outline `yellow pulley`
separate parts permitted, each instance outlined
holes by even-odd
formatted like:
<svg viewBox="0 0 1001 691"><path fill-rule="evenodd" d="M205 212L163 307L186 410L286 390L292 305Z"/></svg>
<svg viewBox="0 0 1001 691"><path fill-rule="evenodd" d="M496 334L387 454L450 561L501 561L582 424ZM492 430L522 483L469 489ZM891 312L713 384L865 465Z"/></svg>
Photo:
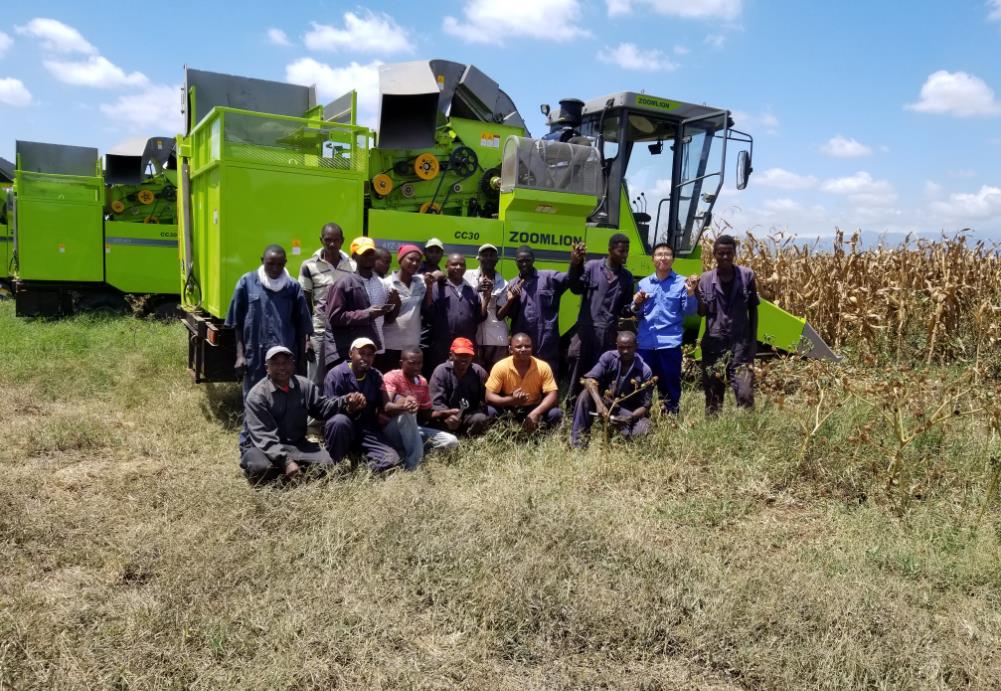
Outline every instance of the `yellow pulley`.
<svg viewBox="0 0 1001 691"><path fill-rule="evenodd" d="M110 207L113 213L117 214L121 214L125 209L125 204L120 200L115 200L111 203Z"/></svg>
<svg viewBox="0 0 1001 691"><path fill-rule="evenodd" d="M137 197L138 200L141 204L146 205L150 204L154 201L155 197L154 193L150 190L146 189L143 189L138 192Z"/></svg>
<svg viewBox="0 0 1001 691"><path fill-rule="evenodd" d="M392 178L383 172L374 176L371 182L373 191L378 195L383 197L389 194L393 190L394 186Z"/></svg>
<svg viewBox="0 0 1001 691"><path fill-rule="evenodd" d="M432 153L426 152L418 155L414 162L414 169L417 176L423 180L432 180L439 174L440 168L440 163L437 157Z"/></svg>
<svg viewBox="0 0 1001 691"><path fill-rule="evenodd" d="M437 203L431 204L433 203L429 201L423 203L420 207L419 212L423 214L429 213L434 214L439 214L441 210L441 206Z"/></svg>
<svg viewBox="0 0 1001 691"><path fill-rule="evenodd" d="M145 217L143 222L146 224L158 224L159 220L155 217L151 215Z"/></svg>

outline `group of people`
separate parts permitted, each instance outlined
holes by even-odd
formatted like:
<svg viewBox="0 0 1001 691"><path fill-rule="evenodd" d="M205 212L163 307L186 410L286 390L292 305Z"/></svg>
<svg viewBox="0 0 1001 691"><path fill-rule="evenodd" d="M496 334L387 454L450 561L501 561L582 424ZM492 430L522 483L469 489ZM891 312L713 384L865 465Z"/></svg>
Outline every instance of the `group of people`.
<svg viewBox="0 0 1001 691"><path fill-rule="evenodd" d="M536 269L534 251L525 245L514 253L519 275L507 281L496 269L500 255L495 245L483 244L477 252L478 268L467 270L464 254L446 254L443 242L432 237L422 248L408 243L396 251L398 270L389 274L392 255L367 236L354 238L345 254L343 230L334 222L321 230L321 248L302 264L298 282L285 269L285 250L276 244L265 248L258 270L246 273L236 285L226 322L236 332L236 368L243 378L245 423L240 435L241 465L251 482L298 474L307 465L329 465L359 454L375 472L395 467L417 468L427 450L456 448L460 437L482 434L499 418L515 420L527 432L560 427L563 417L558 382L562 366L570 373L567 408L573 411L570 440L573 447L585 445L596 418L629 440L649 432L655 387L664 413L678 414L681 393L683 321L695 313L707 319L702 341L702 377L708 415L719 412L727 383L733 388L738 406L753 406L753 360L755 353L758 298L753 271L735 264L736 241L724 234L713 243L714 269L686 279L673 271L673 249L663 242L652 249L655 272L637 283L625 266L630 247L626 235L611 235L605 257L587 260L584 244L572 246L567 271ZM582 297L572 348L562 348L558 322L561 297L567 290ZM565 351L577 355L564 363Z"/></svg>

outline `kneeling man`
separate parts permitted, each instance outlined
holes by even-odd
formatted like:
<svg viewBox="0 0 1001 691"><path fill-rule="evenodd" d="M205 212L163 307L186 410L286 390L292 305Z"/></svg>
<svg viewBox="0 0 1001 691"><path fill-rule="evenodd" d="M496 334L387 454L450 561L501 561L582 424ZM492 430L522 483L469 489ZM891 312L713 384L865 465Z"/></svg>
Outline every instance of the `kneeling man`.
<svg viewBox="0 0 1001 691"><path fill-rule="evenodd" d="M361 394L353 393L344 396L325 398L309 379L294 375L295 363L291 350L283 346L274 346L267 351L265 358L266 377L249 389L245 403L245 425L246 439L242 447L240 464L251 483L267 482L282 475L290 479L299 474L303 466L316 465L329 465L334 462L327 451L306 439L307 416L325 420L339 413L352 413L364 407L365 400Z"/></svg>
<svg viewBox="0 0 1001 691"><path fill-rule="evenodd" d="M524 333L517 333L512 338L509 348L510 356L499 361L493 367L485 385L487 404L521 422L525 431L532 432L542 426L557 426L562 420L563 412L558 406L558 388L549 364L532 356L533 346L531 337Z"/></svg>
<svg viewBox="0 0 1001 691"><path fill-rule="evenodd" d="M652 401L653 386L649 382L653 376L650 368L636 352L637 347L635 334L622 330L616 337L616 350L606 352L601 355L596 365L584 375L584 390L577 400L571 433L571 446L578 447L584 446L595 413L605 419L606 424L612 424L625 439L632 439L647 434L650 430L649 412Z"/></svg>

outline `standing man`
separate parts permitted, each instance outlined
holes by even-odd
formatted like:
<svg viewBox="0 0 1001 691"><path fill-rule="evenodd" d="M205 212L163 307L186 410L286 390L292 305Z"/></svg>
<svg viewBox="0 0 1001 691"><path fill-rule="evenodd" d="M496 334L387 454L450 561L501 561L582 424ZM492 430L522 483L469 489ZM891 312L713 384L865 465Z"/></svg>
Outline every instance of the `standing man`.
<svg viewBox="0 0 1001 691"><path fill-rule="evenodd" d="M385 366L390 369L398 367L403 349L420 348L422 315L422 307L430 301L431 293L428 287L433 282L429 274L417 275L421 262L422 252L415 244L402 245L398 251L399 270L389 277L389 286L400 298L399 305L386 315L383 329L385 350L384 359Z"/></svg>
<svg viewBox="0 0 1001 691"><path fill-rule="evenodd" d="M272 346L284 346L294 353L313 356L309 337L313 332L312 320L302 288L285 270L286 252L280 245L270 245L265 248L259 268L243 275L237 282L229 307L225 323L234 329L236 342L235 368L238 376L243 376L243 399L255 384L266 377L265 355Z"/></svg>
<svg viewBox="0 0 1001 691"><path fill-rule="evenodd" d="M382 348L381 333L382 318L395 307L384 298L381 302L373 302L370 297L369 288L374 275L375 245L371 238L363 237L353 240L351 248L353 257L357 265L357 273L345 273L337 277L328 292L326 310L327 321L330 327L330 337L326 339L326 355L325 364L328 368L348 358L350 344L357 338L368 338Z"/></svg>
<svg viewBox="0 0 1001 691"><path fill-rule="evenodd" d="M372 239L366 236L362 236L352 241L351 250L356 266L356 272L361 279L372 305L387 308L383 313L373 319L372 323L376 336L375 341L377 345L376 360L376 367L380 372L387 371L384 361L385 357L384 336L383 332L385 315L390 313L400 298L388 289L382 277L376 272L375 268L379 260L379 250ZM359 259L362 255L366 256L364 262Z"/></svg>
<svg viewBox="0 0 1001 691"><path fill-rule="evenodd" d="M452 432L476 436L485 432L495 419L495 412L486 406L485 385L488 375L484 368L473 362L476 352L470 339L458 338L451 343L449 360L435 368L430 381L430 393L434 411L440 415L432 420L432 424Z"/></svg>
<svg viewBox="0 0 1001 691"><path fill-rule="evenodd" d="M751 269L735 265L736 241L731 235L721 235L714 242L712 249L717 268L703 273L700 277L697 294L699 315L706 317L705 333L701 342L702 358L702 380L705 393L707 415L716 415L723 404L725 392L724 374L734 392L737 406L750 408L754 406L753 386L753 361L755 356L759 301L754 273Z"/></svg>
<svg viewBox="0 0 1001 691"><path fill-rule="evenodd" d="M322 385L322 376L325 372L324 363L323 343L326 331L326 322L325 318L327 294L337 275L337 270L344 272L353 272L354 268L348 255L341 250L344 240L343 231L337 223L331 222L323 226L320 237L321 247L301 265L299 281L313 317L313 334L311 340L314 357L307 361L307 376L315 383Z"/></svg>
<svg viewBox="0 0 1001 691"><path fill-rule="evenodd" d="M571 433L571 445L576 448L584 446L593 421L592 415L596 413L629 441L650 432L649 412L652 404L652 387L648 384L654 375L641 357L636 354L637 346L635 335L629 331L620 331L617 336L615 349L602 354L595 365L584 376L583 393L577 398Z"/></svg>
<svg viewBox="0 0 1001 691"><path fill-rule="evenodd" d="M431 298L423 307L425 321L431 332L425 370L429 372L448 359L450 345L455 338L475 339L479 324L486 318L490 294L476 292L463 278L466 271L465 256L457 253L448 256L446 281L433 283L430 288Z"/></svg>
<svg viewBox="0 0 1001 691"><path fill-rule="evenodd" d="M497 309L506 303L506 293L507 281L495 270L500 256L495 245L487 243L479 247L477 257L479 265L477 269L472 269L465 272L463 279L479 293L489 296L486 319L480 323L476 335L477 357L480 365L488 370L497 362L508 355L509 333L506 322L497 316Z"/></svg>
<svg viewBox="0 0 1001 691"><path fill-rule="evenodd" d="M304 466L322 466L334 464L332 458L320 445L306 440L307 415L322 420L342 412L350 414L361 409L365 403L364 397L358 392L335 398L323 398L319 388L308 379L294 374L295 364L292 352L284 346L274 346L266 352L267 377L253 386L246 397L245 408L247 437L241 445L241 466L251 484L269 481L283 475L287 480L296 477Z"/></svg>
<svg viewBox="0 0 1001 691"><path fill-rule="evenodd" d="M440 280L445 276L440 267L440 263L444 255L444 245L442 241L436 237L432 237L426 241L424 251L424 259L418 273L427 274L433 274L436 280Z"/></svg>
<svg viewBox="0 0 1001 691"><path fill-rule="evenodd" d="M423 459L425 444L430 443L432 449L444 450L456 448L459 442L454 434L444 431L434 424L446 418L449 411L434 410L427 381L421 374L423 355L418 347L403 350L399 369L392 370L383 377L383 385L385 400L384 410L390 418L384 429L385 435L396 448L403 451L405 470L415 470Z"/></svg>
<svg viewBox="0 0 1001 691"><path fill-rule="evenodd" d="M389 270L391 265L391 253L386 248L378 247L376 250L376 256L373 268L374 272L387 287L388 291Z"/></svg>
<svg viewBox="0 0 1001 691"><path fill-rule="evenodd" d="M576 265L572 264L568 273L570 291L582 297L577 324L578 356L571 379L570 396L576 396L581 390L580 380L594 365L602 354L615 348L619 318L626 312L633 297L633 276L625 267L630 245L628 237L617 232L609 238L607 257Z"/></svg>
<svg viewBox="0 0 1001 691"><path fill-rule="evenodd" d="M681 392L682 358L682 341L685 317L697 313L698 301L694 294L700 278L694 275L684 278L673 271L673 248L667 243L659 243L653 247L653 260L655 273L641 280L638 291L633 298L632 310L638 319L638 346L640 355L656 376L660 402L665 413L678 414Z"/></svg>
<svg viewBox="0 0 1001 691"><path fill-rule="evenodd" d="M485 385L487 404L502 412L508 413L517 421L521 421L525 432L533 432L542 426L555 427L562 421L563 414L558 405L558 388L551 369L545 361L532 356L533 349L531 337L523 333L517 333L511 338L510 356L499 361L492 369Z"/></svg>
<svg viewBox="0 0 1001 691"><path fill-rule="evenodd" d="M373 366L376 347L370 338L358 338L350 345L349 358L329 371L324 382L324 393L328 398L358 393L366 399L364 406L356 407L350 412L339 412L327 420L324 429L325 446L334 463L339 463L351 451L362 451L372 472L385 471L400 464L401 459L398 451L385 436L381 428L379 419L385 404L382 375Z"/></svg>
<svg viewBox="0 0 1001 691"><path fill-rule="evenodd" d="M559 355L560 339L558 319L560 298L569 285L569 277L567 273L545 270L535 270L534 265L534 252L527 246L522 246L516 252L516 263L519 269L519 277L508 283L506 295L506 303L497 310L498 318L511 317L511 331L528 335L538 358L547 362L554 377L559 375L560 359ZM583 266L586 249L583 244L577 244L571 249L570 264L571 268Z"/></svg>

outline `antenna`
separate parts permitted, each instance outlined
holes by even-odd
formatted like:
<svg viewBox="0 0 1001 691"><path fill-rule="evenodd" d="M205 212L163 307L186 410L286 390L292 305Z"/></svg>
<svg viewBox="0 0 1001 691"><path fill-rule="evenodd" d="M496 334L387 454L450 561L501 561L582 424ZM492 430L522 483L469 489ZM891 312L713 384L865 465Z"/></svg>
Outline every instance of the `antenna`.
<svg viewBox="0 0 1001 691"><path fill-rule="evenodd" d="M645 192L640 192L640 196L642 199L642 207L641 211L645 213L647 210L647 201L645 196Z"/></svg>

